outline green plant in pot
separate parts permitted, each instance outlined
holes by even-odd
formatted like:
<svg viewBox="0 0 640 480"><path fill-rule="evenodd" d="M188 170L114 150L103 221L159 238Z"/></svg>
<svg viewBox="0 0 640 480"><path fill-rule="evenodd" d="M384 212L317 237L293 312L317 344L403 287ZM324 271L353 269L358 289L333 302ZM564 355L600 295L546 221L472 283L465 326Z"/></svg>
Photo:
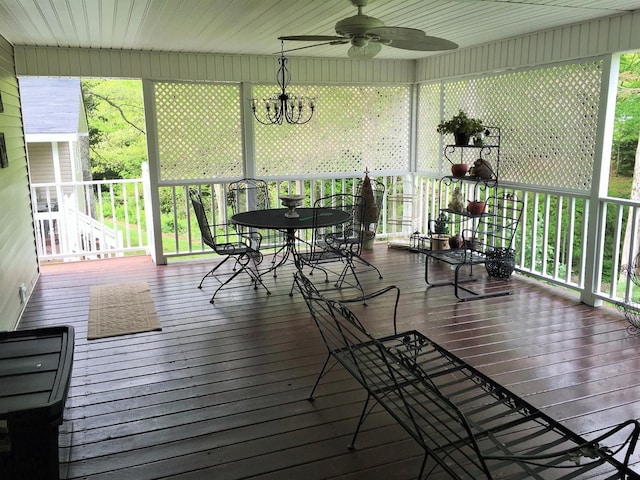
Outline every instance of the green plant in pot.
<svg viewBox="0 0 640 480"><path fill-rule="evenodd" d="M448 218L446 214L440 213L439 217L433 221L433 233L437 235L449 235L449 229Z"/></svg>
<svg viewBox="0 0 640 480"><path fill-rule="evenodd" d="M434 220L431 220L432 232L432 249L437 250L444 250L449 248L449 220L446 214L442 213Z"/></svg>
<svg viewBox="0 0 640 480"><path fill-rule="evenodd" d="M461 110L449 120L440 122L436 129L438 133L443 134L452 133L454 136L456 145L463 146L468 145L472 136L485 131L482 120L469 117L464 111Z"/></svg>

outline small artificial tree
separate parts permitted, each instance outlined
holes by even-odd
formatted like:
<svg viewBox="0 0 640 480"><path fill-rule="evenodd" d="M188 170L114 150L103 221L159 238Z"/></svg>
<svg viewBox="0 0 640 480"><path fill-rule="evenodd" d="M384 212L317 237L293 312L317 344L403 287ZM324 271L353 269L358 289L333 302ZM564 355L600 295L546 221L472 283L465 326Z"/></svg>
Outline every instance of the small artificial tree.
<svg viewBox="0 0 640 480"><path fill-rule="evenodd" d="M365 239L365 241L372 241L375 236L375 232L377 225L379 213L378 207L372 187L370 178L368 176L368 172L365 172L365 176L360 191L360 195L364 203L364 209L358 208L356 211L356 219L361 225ZM362 200L358 199L359 203Z"/></svg>
<svg viewBox="0 0 640 480"><path fill-rule="evenodd" d="M439 235L448 235L449 231L448 218L446 214L440 213L439 217L433 222L433 233Z"/></svg>

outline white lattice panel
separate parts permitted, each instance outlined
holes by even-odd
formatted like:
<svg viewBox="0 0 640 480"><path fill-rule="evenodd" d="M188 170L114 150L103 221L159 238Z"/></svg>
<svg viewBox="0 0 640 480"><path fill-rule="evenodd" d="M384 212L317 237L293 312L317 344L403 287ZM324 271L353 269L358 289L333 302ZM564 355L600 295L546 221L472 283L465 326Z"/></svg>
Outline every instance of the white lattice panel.
<svg viewBox="0 0 640 480"><path fill-rule="evenodd" d="M434 134L440 120L441 84L425 84L419 86L417 142L417 167L418 171L429 172L440 172L440 143L439 136Z"/></svg>
<svg viewBox="0 0 640 480"><path fill-rule="evenodd" d="M371 171L385 171L409 168L410 86L308 86L294 85L289 88L296 95L316 97L317 111L310 123L303 125L263 125L254 120L255 135L256 171L259 177L311 175L362 172L367 168ZM272 85L258 85L253 88L255 98L269 97L275 92Z"/></svg>
<svg viewBox="0 0 640 480"><path fill-rule="evenodd" d="M162 180L174 180L197 179L242 176L242 145L240 105L240 91L238 85L194 83L155 83L154 88L157 131L160 165L160 175Z"/></svg>
<svg viewBox="0 0 640 480"><path fill-rule="evenodd" d="M574 64L568 64L459 81L448 82L444 84L445 93L444 118L449 118L462 109L472 116L482 119L485 124L501 127L500 180L524 184L576 190L587 190L591 188L602 66L600 60Z"/></svg>

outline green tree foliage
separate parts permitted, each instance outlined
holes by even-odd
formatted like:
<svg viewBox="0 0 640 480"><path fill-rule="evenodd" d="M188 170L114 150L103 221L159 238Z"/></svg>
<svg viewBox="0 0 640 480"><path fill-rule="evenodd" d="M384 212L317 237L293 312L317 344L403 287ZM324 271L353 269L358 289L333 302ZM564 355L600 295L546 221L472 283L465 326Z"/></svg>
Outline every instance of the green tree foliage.
<svg viewBox="0 0 640 480"><path fill-rule="evenodd" d="M634 168L636 151L640 129L640 52L621 55L620 64L613 137L612 162L616 173L620 175L632 176Z"/></svg>
<svg viewBox="0 0 640 480"><path fill-rule="evenodd" d="M92 80L81 81L83 97L89 126L91 169L94 179L140 178L141 174L141 163L147 160L143 102L141 81L135 80Z"/></svg>

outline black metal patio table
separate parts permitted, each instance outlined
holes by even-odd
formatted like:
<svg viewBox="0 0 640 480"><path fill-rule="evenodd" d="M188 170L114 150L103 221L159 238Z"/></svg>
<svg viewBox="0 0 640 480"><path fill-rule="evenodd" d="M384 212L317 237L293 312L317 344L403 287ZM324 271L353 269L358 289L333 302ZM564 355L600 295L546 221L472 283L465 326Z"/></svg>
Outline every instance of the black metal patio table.
<svg viewBox="0 0 640 480"><path fill-rule="evenodd" d="M285 208L280 209L269 209L249 211L235 214L231 219L232 223L252 228L272 229L286 232L286 242L282 257L278 263L262 274L275 270L286 262L292 256L297 269L299 267L296 254L296 231L300 230L337 225L348 221L350 217L349 213L339 209L325 208L320 209L312 208L297 208L298 217L291 218L284 215L289 211Z"/></svg>

